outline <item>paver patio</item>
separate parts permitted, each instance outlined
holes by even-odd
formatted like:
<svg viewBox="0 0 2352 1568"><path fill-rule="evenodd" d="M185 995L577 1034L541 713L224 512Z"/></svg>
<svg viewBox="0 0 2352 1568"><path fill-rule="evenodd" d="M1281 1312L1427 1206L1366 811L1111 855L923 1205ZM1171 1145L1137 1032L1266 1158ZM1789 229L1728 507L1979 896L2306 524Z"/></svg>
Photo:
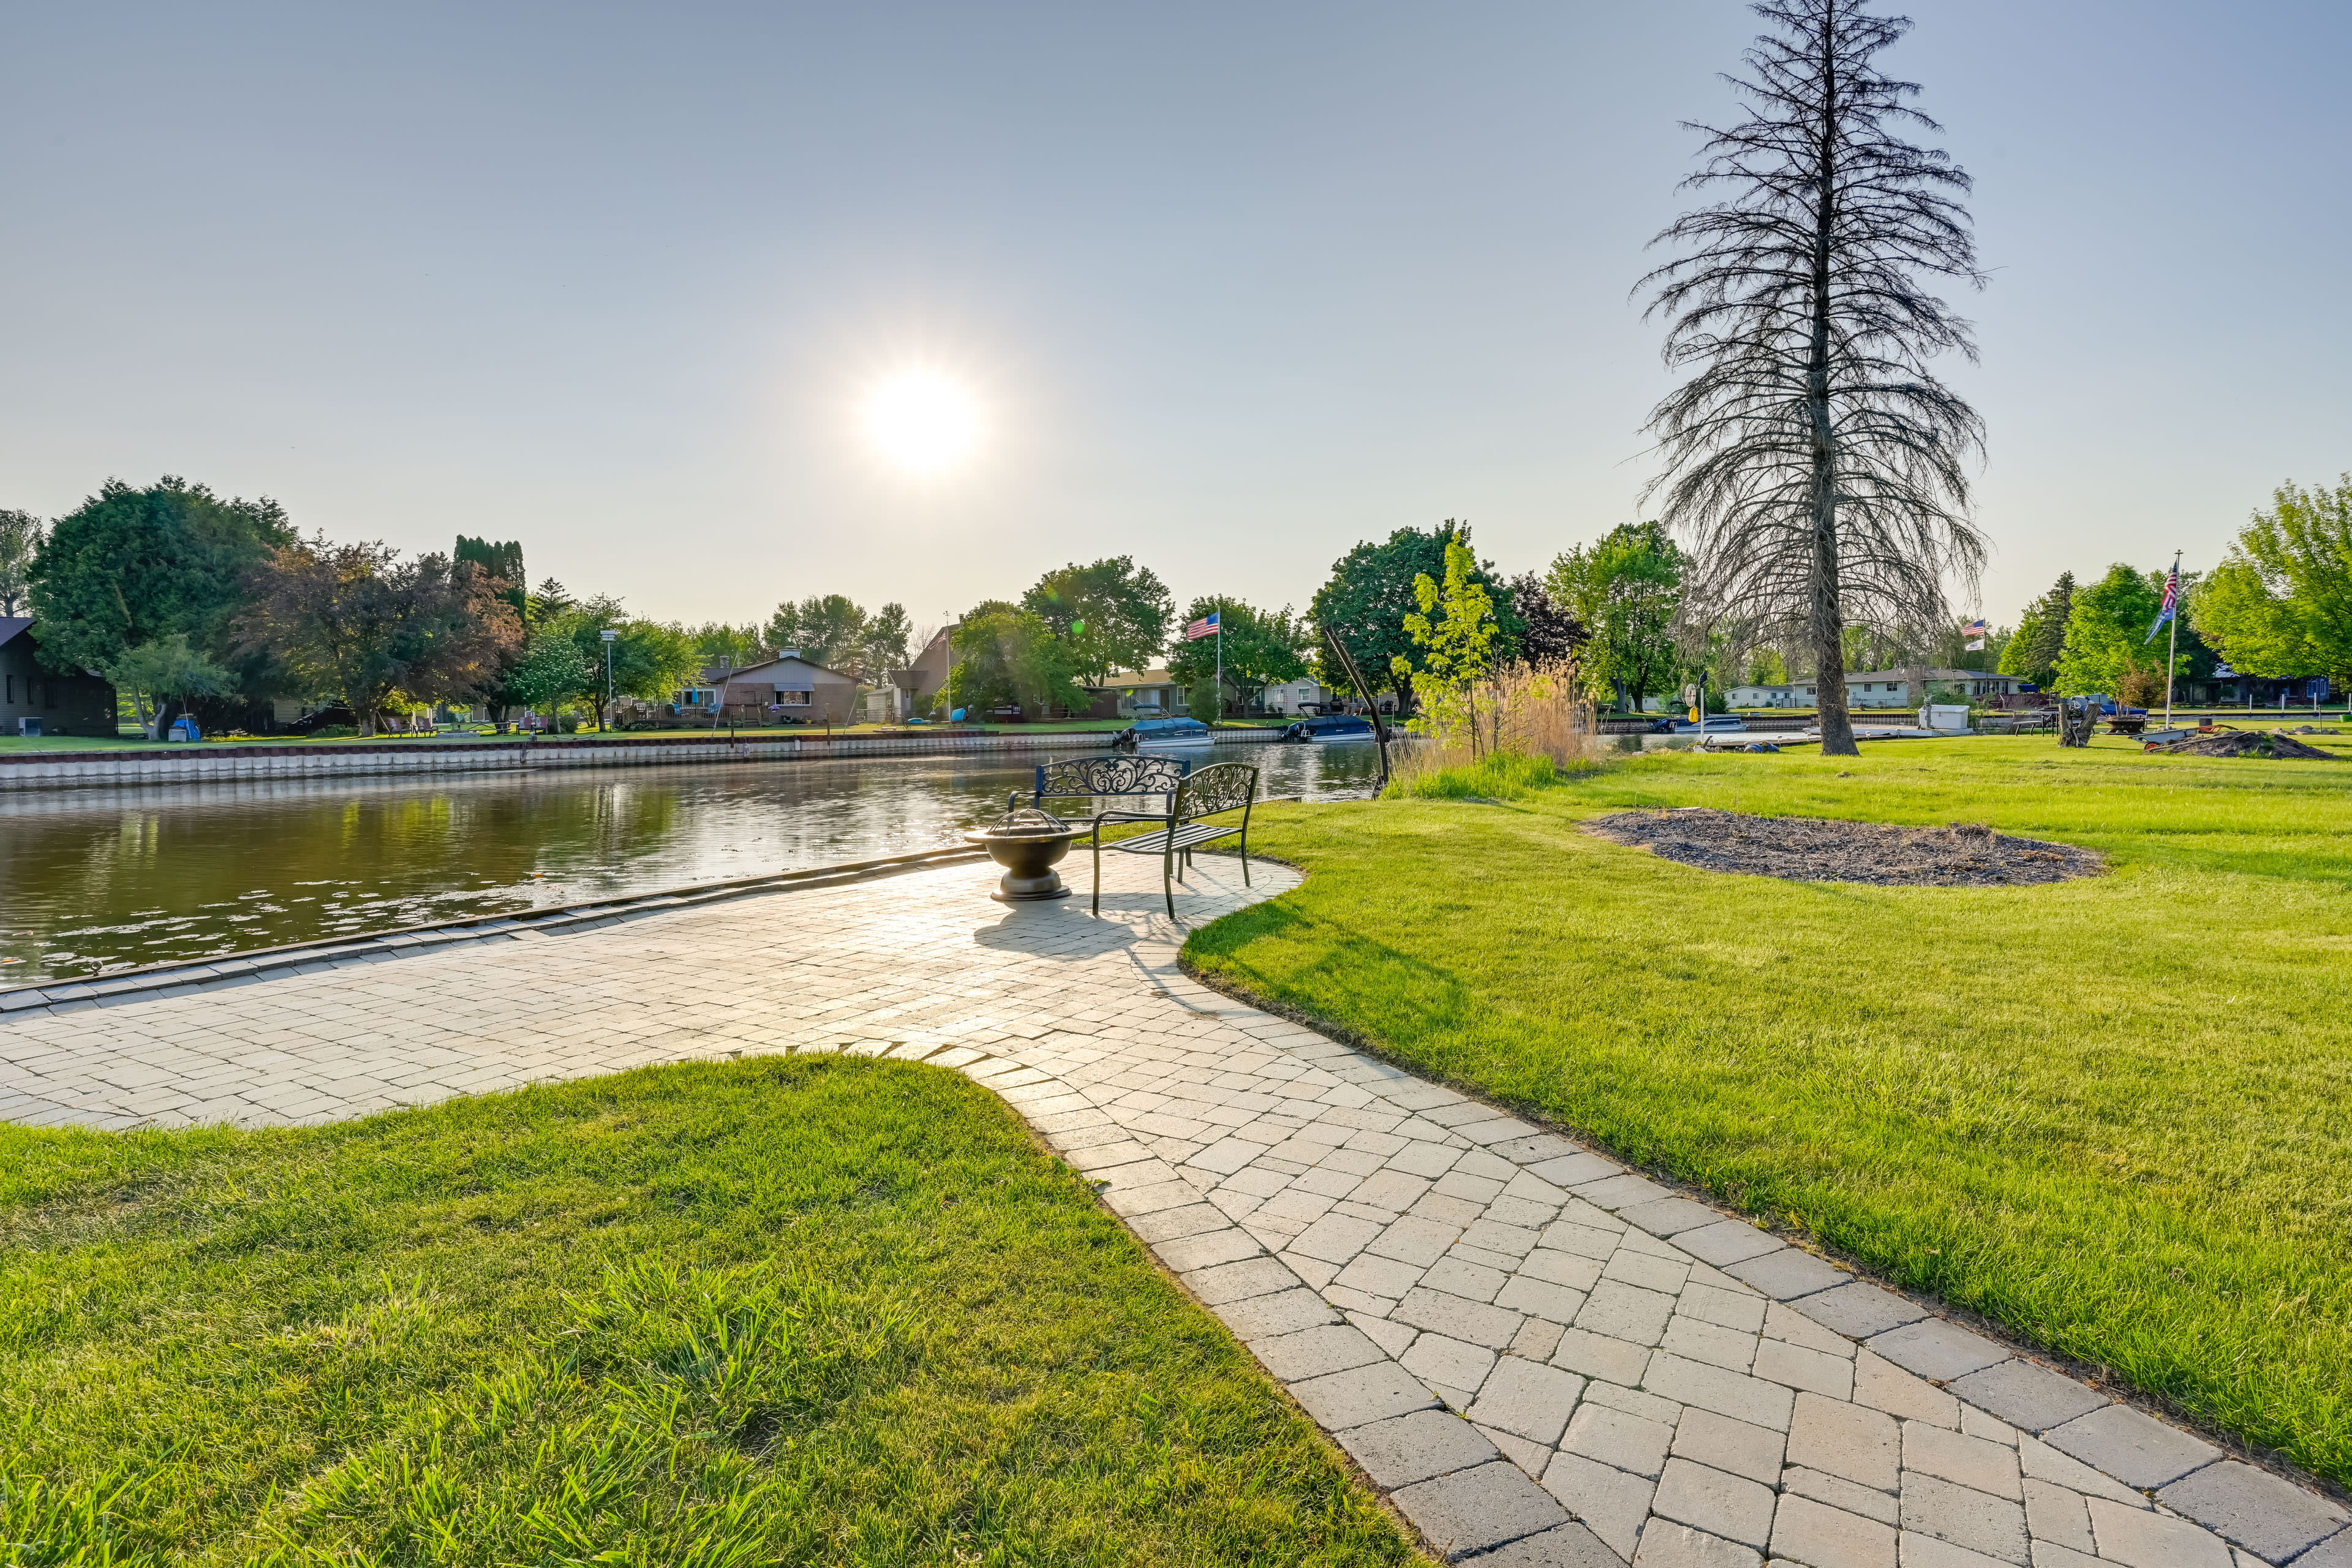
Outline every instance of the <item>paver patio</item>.
<svg viewBox="0 0 2352 1568"><path fill-rule="evenodd" d="M1296 873L1259 863L1247 890L1232 859L1203 856L1172 923L1160 913L1156 868L1113 858L1099 921L1078 900L1005 909L984 899L994 868L971 864L537 932L329 962L308 973L72 1002L0 1020L0 1118L100 1127L328 1121L460 1094L715 1055L837 1051L929 1061L963 1072L1013 1103L1174 1274L1234 1332L1442 1553L1502 1568L2078 1568L2095 1562L2137 1568L2352 1568L2345 1510L1556 1134L1216 994L1181 973L1177 955L1186 927L1296 885Z"/></svg>

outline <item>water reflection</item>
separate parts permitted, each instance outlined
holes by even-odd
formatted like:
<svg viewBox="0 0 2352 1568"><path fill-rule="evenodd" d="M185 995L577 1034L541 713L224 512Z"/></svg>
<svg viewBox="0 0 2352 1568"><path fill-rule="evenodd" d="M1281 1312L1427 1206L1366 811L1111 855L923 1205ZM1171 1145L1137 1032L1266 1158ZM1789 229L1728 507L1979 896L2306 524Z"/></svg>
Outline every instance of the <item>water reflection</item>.
<svg viewBox="0 0 2352 1568"><path fill-rule="evenodd" d="M365 931L887 855L941 844L1002 809L1007 791L1029 786L1033 763L989 758L752 764L715 769L646 768L539 776L488 774L429 780L278 781L0 796L0 984ZM1185 753L1194 764L1241 760L1262 767L1264 795L1323 798L1368 789L1376 765L1370 745L1218 747Z"/></svg>

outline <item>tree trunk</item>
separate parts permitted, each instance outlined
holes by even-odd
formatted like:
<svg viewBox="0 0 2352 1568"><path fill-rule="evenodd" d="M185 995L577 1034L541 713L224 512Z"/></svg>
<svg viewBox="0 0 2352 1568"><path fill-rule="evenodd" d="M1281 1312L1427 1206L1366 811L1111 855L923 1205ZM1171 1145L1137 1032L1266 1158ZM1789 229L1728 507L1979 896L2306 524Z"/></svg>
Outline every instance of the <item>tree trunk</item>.
<svg viewBox="0 0 2352 1568"><path fill-rule="evenodd" d="M1836 222L1834 170L1839 120L1835 50L1828 18L1822 22L1823 97L1817 147L1822 194L1817 207L1811 285L1811 331L1808 359L1806 395L1812 449L1811 497L1813 556L1809 618L1817 653L1817 697L1820 755L1859 755L1853 734L1843 676L1843 626L1840 599L1835 437L1829 384L1831 323L1830 247Z"/></svg>

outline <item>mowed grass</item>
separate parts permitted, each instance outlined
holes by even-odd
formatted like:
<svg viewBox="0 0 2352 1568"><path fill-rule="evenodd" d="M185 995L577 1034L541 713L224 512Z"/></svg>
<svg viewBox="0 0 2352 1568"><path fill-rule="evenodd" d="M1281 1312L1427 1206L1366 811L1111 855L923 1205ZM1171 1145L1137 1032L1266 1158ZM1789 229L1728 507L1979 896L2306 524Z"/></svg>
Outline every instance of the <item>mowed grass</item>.
<svg viewBox="0 0 2352 1568"><path fill-rule="evenodd" d="M1302 889L1196 932L1186 952L1200 971L1342 1026L1406 1063L1531 1110L1775 1222L1806 1231L1892 1279L1993 1317L2027 1340L2101 1367L2340 1483L2352 1474L2352 763L2156 759L2120 741L2070 752L2046 738L1868 743L1862 756L1654 753L1502 804L1419 800L1269 809L1253 844L1311 870ZM1686 805L1899 823L1976 821L2103 851L2111 873L2066 884L2011 889L1888 889L1723 875L1673 863L1582 832L1582 819L1618 808Z"/></svg>
<svg viewBox="0 0 2352 1568"><path fill-rule="evenodd" d="M14 1563L757 1564L1385 1564L1426 1562L1221 1327L1150 1268L1141 1248L990 1094L942 1069L863 1061L770 1059L656 1069L306 1131L113 1135L0 1131L0 1560Z"/></svg>

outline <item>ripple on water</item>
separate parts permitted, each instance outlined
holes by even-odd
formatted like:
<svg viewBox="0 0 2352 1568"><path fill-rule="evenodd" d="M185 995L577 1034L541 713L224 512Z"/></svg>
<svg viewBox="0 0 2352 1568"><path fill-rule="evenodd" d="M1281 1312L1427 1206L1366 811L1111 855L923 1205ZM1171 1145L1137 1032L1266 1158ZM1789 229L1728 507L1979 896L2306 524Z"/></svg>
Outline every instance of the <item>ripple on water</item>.
<svg viewBox="0 0 2352 1568"><path fill-rule="evenodd" d="M989 758L838 762L711 769L653 768L534 778L496 774L434 780L287 781L63 793L0 805L0 985L100 970L615 896L933 847L1001 812L1008 791L1028 788L1034 765ZM1358 794L1370 784L1375 764L1370 746L1249 746L1192 752L1193 763L1241 760L1262 767L1267 795Z"/></svg>

